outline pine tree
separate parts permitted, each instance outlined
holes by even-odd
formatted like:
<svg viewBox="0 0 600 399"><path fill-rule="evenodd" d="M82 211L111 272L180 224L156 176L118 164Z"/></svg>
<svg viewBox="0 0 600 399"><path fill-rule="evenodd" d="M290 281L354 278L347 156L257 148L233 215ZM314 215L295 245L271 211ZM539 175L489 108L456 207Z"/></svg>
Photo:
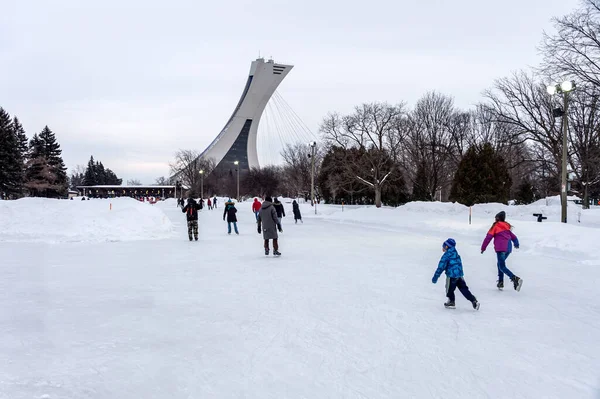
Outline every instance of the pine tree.
<svg viewBox="0 0 600 399"><path fill-rule="evenodd" d="M27 186L35 196L58 197L62 197L66 195L68 183L68 179L65 166L61 154L62 152L53 132L46 126L39 135L35 134L30 143L29 158L27 165Z"/></svg>
<svg viewBox="0 0 600 399"><path fill-rule="evenodd" d="M26 163L27 159L28 147L28 141L23 127L17 117L15 116L12 123L13 132L15 139L17 143L17 148L19 176L19 194L21 195L25 194L23 192L25 180Z"/></svg>
<svg viewBox="0 0 600 399"><path fill-rule="evenodd" d="M106 167L105 173L106 179L106 183L104 184L111 185L121 185L122 183L122 179L118 178L116 174L110 169Z"/></svg>
<svg viewBox="0 0 600 399"><path fill-rule="evenodd" d="M19 153L19 148L16 136L14 132L10 116L4 109L0 108L0 198L9 197L13 197L20 192L23 180L21 159Z"/></svg>
<svg viewBox="0 0 600 399"><path fill-rule="evenodd" d="M96 179L98 185L106 185L106 171L102 163L97 161L95 166L95 170L97 181Z"/></svg>
<svg viewBox="0 0 600 399"><path fill-rule="evenodd" d="M485 143L482 147L473 146L469 148L459 165L453 181L450 197L450 200L458 202L468 206L479 203L497 202L506 204L509 198L510 189L512 182L507 166L502 157L497 154L489 143Z"/></svg>
<svg viewBox="0 0 600 399"><path fill-rule="evenodd" d="M413 188L412 200L417 201L431 201L432 199L427 189L428 185L428 180L426 166L424 162L422 162L418 165Z"/></svg>
<svg viewBox="0 0 600 399"><path fill-rule="evenodd" d="M517 191L515 198L517 205L525 205L533 203L535 200L535 195L533 186L531 182L527 179L523 179L519 185Z"/></svg>
<svg viewBox="0 0 600 399"><path fill-rule="evenodd" d="M96 164L94 160L93 156L91 156L84 174L84 185L89 186L93 186L98 184L98 180L96 172Z"/></svg>

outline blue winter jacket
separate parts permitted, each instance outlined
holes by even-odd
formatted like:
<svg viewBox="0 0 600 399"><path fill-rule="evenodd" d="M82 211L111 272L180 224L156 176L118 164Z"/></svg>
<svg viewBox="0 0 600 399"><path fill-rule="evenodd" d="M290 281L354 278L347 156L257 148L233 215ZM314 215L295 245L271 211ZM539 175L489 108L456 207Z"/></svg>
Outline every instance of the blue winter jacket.
<svg viewBox="0 0 600 399"><path fill-rule="evenodd" d="M454 278L459 278L464 276L463 271L461 258L457 251L455 247L449 247L446 251L441 258L436 271L433 278L436 281L441 276L442 272L446 272L447 277Z"/></svg>

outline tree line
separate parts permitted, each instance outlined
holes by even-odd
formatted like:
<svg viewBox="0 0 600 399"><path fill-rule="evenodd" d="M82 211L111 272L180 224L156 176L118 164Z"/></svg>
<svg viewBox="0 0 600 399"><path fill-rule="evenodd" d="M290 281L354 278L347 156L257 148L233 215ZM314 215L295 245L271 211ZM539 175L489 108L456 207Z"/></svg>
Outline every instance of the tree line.
<svg viewBox="0 0 600 399"><path fill-rule="evenodd" d="M481 103L467 110L456 107L452 96L437 92L426 92L410 109L405 102L359 104L351 114L328 113L319 127L322 142L316 156L316 194L328 202L396 205L412 200L450 200L466 204L515 201L528 204L538 198L559 194L562 150L562 127L560 113L564 111L561 96L550 96L545 89L549 83L574 80L578 88L570 94L570 105L568 109L568 161L571 178L570 193L581 196L588 207L590 198L600 198L600 41L596 36L600 29L600 0L582 0L580 7L567 16L552 19L557 33L543 35L540 48L545 60L539 67L519 71L497 80L484 92ZM283 152L284 164L252 170L240 177L240 191L246 195L280 194L294 196L309 196L311 168L310 149L306 144L287 145ZM198 158L198 153L186 153L171 166L173 171L186 170L184 180L196 192L200 179L198 169L214 170L214 161L193 162ZM236 191L236 177L233 169L211 174L203 180L205 192L233 195Z"/></svg>
<svg viewBox="0 0 600 399"><path fill-rule="evenodd" d="M66 168L61 155L62 151L54 133L46 126L28 141L24 128L17 117L11 118L8 112L0 107L0 194L3 199L12 198L17 198L27 195L60 198L65 196L68 188L68 180L66 172Z"/></svg>
<svg viewBox="0 0 600 399"><path fill-rule="evenodd" d="M521 71L495 81L492 87L484 92L482 102L469 111L456 108L451 96L435 92L426 93L411 110L402 102L395 105L384 103L361 104L349 116L331 112L322 122L320 128L326 148L319 188L327 199L334 202L373 199L376 204L418 200L448 199L466 204L495 201L506 203L510 198L526 204L537 198L559 193L562 150L562 127L560 113L564 111L562 97L549 95L545 89L550 82L575 81L578 88L569 94L568 121L568 161L572 182L570 192L581 196L588 207L590 197L600 198L600 40L596 39L600 28L600 0L583 0L579 8L567 16L553 19L556 34L544 34L540 49L545 59L539 67Z"/></svg>

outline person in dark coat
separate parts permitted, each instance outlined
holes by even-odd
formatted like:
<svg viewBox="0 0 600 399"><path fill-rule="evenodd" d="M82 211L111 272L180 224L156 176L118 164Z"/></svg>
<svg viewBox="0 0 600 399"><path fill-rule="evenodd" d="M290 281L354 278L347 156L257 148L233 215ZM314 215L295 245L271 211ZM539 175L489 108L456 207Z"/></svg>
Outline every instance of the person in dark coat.
<svg viewBox="0 0 600 399"><path fill-rule="evenodd" d="M237 218L236 216L237 210L234 203L230 198L225 204L225 207L223 215L223 221L227 218L228 230L228 234L231 234L231 225L233 222L235 232L238 236L239 234L237 226Z"/></svg>
<svg viewBox="0 0 600 399"><path fill-rule="evenodd" d="M213 206L216 210L217 206L217 197L215 196L213 200Z"/></svg>
<svg viewBox="0 0 600 399"><path fill-rule="evenodd" d="M299 204L298 204L295 199L292 204L293 206L293 212L296 225L298 220L299 220L303 223L300 210L299 208Z"/></svg>
<svg viewBox="0 0 600 399"><path fill-rule="evenodd" d="M281 224L282 218L285 217L285 211L283 205L278 199L277 197L276 197L273 203L273 205L276 211L278 219L279 224Z"/></svg>
<svg viewBox="0 0 600 399"><path fill-rule="evenodd" d="M198 240L198 211L200 208L199 204L192 198L188 198L188 204L183 207L182 212L186 214L188 229L188 235L190 242L194 237L197 242Z"/></svg>
<svg viewBox="0 0 600 399"><path fill-rule="evenodd" d="M265 255L269 255L269 240L273 240L274 255L277 256L281 255L278 244L278 235L277 231L283 232L281 225L277 216L277 213L270 197L266 197L259 212L257 224L258 224L258 233L263 233Z"/></svg>

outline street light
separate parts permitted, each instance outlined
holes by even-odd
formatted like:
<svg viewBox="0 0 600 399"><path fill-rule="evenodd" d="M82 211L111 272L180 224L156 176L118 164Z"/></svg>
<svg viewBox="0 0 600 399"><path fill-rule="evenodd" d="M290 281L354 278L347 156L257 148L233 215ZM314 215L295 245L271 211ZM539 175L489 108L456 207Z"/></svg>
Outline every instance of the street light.
<svg viewBox="0 0 600 399"><path fill-rule="evenodd" d="M314 141L308 144L311 148L311 203L315 208L315 214L317 214L317 209L315 200L314 189L314 176L315 156L316 142Z"/></svg>
<svg viewBox="0 0 600 399"><path fill-rule="evenodd" d="M236 164L237 180L237 199L238 203L240 201L239 196L239 166L239 161L236 160L234 163L235 166Z"/></svg>
<svg viewBox="0 0 600 399"><path fill-rule="evenodd" d="M556 117L562 116L563 137L562 160L561 183L561 222L567 223L567 162L568 144L567 140L568 120L568 106L569 92L573 91L576 86L574 82L570 81L565 81L560 84L553 84L547 87L547 91L550 95L559 94L563 94L564 105L562 110L559 108L553 110L553 116Z"/></svg>
<svg viewBox="0 0 600 399"><path fill-rule="evenodd" d="M204 170L200 170L199 173L201 177L201 199L205 198L203 196L203 180Z"/></svg>

